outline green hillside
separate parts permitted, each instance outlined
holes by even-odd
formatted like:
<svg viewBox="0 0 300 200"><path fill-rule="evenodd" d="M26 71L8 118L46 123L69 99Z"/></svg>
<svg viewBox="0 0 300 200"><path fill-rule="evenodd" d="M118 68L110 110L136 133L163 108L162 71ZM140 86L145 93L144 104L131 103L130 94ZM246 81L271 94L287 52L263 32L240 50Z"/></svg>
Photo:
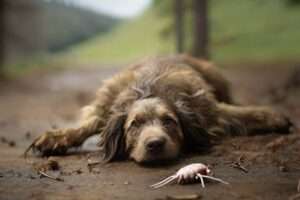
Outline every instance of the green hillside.
<svg viewBox="0 0 300 200"><path fill-rule="evenodd" d="M238 0L212 0L210 13L211 39L211 52L212 58L218 62L272 61L277 60L283 61L288 60L296 60L300 54L300 48L298 47L300 43L300 7L289 7L283 0L246 0L242 1ZM76 58L78 62L122 62L146 56L170 53L174 53L174 42L172 38L166 40L161 38L161 32L165 26L170 23L170 19L158 16L155 10L149 9L144 15L120 26L116 28L112 34L96 37L88 41L72 47L67 53L67 57Z"/></svg>
<svg viewBox="0 0 300 200"><path fill-rule="evenodd" d="M72 47L67 54L69 56L76 59L80 62L98 62L98 61L111 63L112 62L122 62L150 55L155 55L172 52L174 43L172 39L162 40L160 34L160 30L169 23L169 19L162 19L155 15L154 10L148 10L144 15L139 18L125 22L114 30L113 32L103 36L99 35L98 37L93 38L88 41Z"/></svg>
<svg viewBox="0 0 300 200"><path fill-rule="evenodd" d="M95 34L102 35L102 34L110 31L120 20L103 14L94 12L86 9L77 7L74 5L65 4L61 1L42 1L43 17L43 23L46 30L46 36L43 36L46 40L47 47L49 51L54 52L62 50L69 46L80 42L95 35Z"/></svg>

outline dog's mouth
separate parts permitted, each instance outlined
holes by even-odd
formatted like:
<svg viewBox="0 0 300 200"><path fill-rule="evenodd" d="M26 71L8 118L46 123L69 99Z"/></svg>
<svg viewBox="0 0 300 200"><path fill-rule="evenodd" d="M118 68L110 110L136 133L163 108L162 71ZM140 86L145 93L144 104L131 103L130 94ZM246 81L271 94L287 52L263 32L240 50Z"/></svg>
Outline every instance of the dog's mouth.
<svg viewBox="0 0 300 200"><path fill-rule="evenodd" d="M145 167L158 167L172 165L178 161L178 157L151 157L153 158L148 158L141 161L138 161L137 163Z"/></svg>
<svg viewBox="0 0 300 200"><path fill-rule="evenodd" d="M166 149L156 152L156 150L154 151L144 151L143 156L137 157L138 158L132 157L132 158L134 161L142 165L151 166L161 165L165 165L174 161L177 160L178 156L178 153L172 153L167 149Z"/></svg>

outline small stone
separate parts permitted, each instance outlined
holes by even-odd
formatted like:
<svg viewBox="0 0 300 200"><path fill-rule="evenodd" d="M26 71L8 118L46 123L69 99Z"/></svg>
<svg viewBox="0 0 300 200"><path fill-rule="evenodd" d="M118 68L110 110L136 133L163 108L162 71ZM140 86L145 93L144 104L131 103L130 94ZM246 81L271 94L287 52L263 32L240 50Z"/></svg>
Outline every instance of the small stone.
<svg viewBox="0 0 300 200"><path fill-rule="evenodd" d="M124 184L125 185L129 185L131 183L129 181L125 181Z"/></svg>
<svg viewBox="0 0 300 200"><path fill-rule="evenodd" d="M29 175L28 178L31 179L36 179L36 177L32 175Z"/></svg>
<svg viewBox="0 0 300 200"><path fill-rule="evenodd" d="M101 173L101 170L98 168L93 168L92 171L92 173L99 174Z"/></svg>
<svg viewBox="0 0 300 200"><path fill-rule="evenodd" d="M31 137L31 132L29 131L28 130L25 134L25 138L28 139L32 138Z"/></svg>
<svg viewBox="0 0 300 200"><path fill-rule="evenodd" d="M83 173L81 169L78 169L74 172L77 174L82 174Z"/></svg>
<svg viewBox="0 0 300 200"><path fill-rule="evenodd" d="M47 162L44 164L47 165L48 170L54 170L52 171L59 170L60 169L60 165L59 165L58 161L55 160L51 158L49 158Z"/></svg>
<svg viewBox="0 0 300 200"><path fill-rule="evenodd" d="M3 143L7 143L8 142L6 138L2 136L1 138L0 136L0 141Z"/></svg>
<svg viewBox="0 0 300 200"><path fill-rule="evenodd" d="M15 141L9 141L8 144L10 147L15 147L16 145Z"/></svg>
<svg viewBox="0 0 300 200"><path fill-rule="evenodd" d="M70 185L66 188L69 190L75 189L74 188L74 186Z"/></svg>
<svg viewBox="0 0 300 200"><path fill-rule="evenodd" d="M53 129L58 129L58 126L56 124L52 124L51 127Z"/></svg>
<svg viewBox="0 0 300 200"><path fill-rule="evenodd" d="M288 168L284 166L280 166L279 169L281 172L288 172Z"/></svg>

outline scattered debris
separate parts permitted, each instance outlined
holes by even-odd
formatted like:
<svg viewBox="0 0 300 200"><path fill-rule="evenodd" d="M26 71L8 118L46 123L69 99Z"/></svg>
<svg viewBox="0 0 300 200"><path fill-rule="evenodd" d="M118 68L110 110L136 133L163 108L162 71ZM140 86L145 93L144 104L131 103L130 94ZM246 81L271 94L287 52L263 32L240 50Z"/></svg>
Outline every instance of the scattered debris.
<svg viewBox="0 0 300 200"><path fill-rule="evenodd" d="M73 190L74 188L74 186L70 185L66 188L69 190Z"/></svg>
<svg viewBox="0 0 300 200"><path fill-rule="evenodd" d="M33 166L34 168L40 176L41 177L46 177L50 179L52 179L58 181L64 181L63 179L58 176L54 176L47 173L47 171L55 171L60 170L60 166L58 162L55 160L51 158L48 159L48 160L40 164L33 163Z"/></svg>
<svg viewBox="0 0 300 200"><path fill-rule="evenodd" d="M289 171L288 167L287 167L283 165L281 165L280 167L279 165L279 170L282 172L288 172Z"/></svg>
<svg viewBox="0 0 300 200"><path fill-rule="evenodd" d="M11 140L11 141L8 142L8 145L11 147L15 147L16 146L16 142Z"/></svg>
<svg viewBox="0 0 300 200"><path fill-rule="evenodd" d="M202 196L199 194L191 194L187 195L170 195L166 196L165 200L197 200L202 199Z"/></svg>
<svg viewBox="0 0 300 200"><path fill-rule="evenodd" d="M114 183L110 182L104 182L103 184L105 185L114 186Z"/></svg>
<svg viewBox="0 0 300 200"><path fill-rule="evenodd" d="M60 165L59 164L56 160L49 158L47 161L35 166L35 167L37 170L38 171L44 171L42 172L48 171L50 170L55 171L60 169Z"/></svg>
<svg viewBox="0 0 300 200"><path fill-rule="evenodd" d="M37 178L33 175L31 174L27 176L29 177L27 178L31 179L35 179Z"/></svg>
<svg viewBox="0 0 300 200"><path fill-rule="evenodd" d="M74 171L76 174L82 174L83 172L81 168L78 169Z"/></svg>
<svg viewBox="0 0 300 200"><path fill-rule="evenodd" d="M99 161L94 161L90 159L87 160L87 165L89 172L92 172L93 168L97 165L101 164L103 162Z"/></svg>
<svg viewBox="0 0 300 200"><path fill-rule="evenodd" d="M60 181L65 181L63 179L58 176L53 176L46 173L40 170L40 171L37 172L42 176L40 177L46 177L53 180Z"/></svg>
<svg viewBox="0 0 300 200"><path fill-rule="evenodd" d="M12 140L10 140L2 136L1 137L0 139L1 143L6 144L8 144L8 146L13 147L17 146L16 145L16 142Z"/></svg>
<svg viewBox="0 0 300 200"><path fill-rule="evenodd" d="M58 126L56 124L52 124L51 127L53 129L58 129Z"/></svg>
<svg viewBox="0 0 300 200"><path fill-rule="evenodd" d="M25 134L25 138L28 140L31 139L31 132L29 131L28 130Z"/></svg>
<svg viewBox="0 0 300 200"><path fill-rule="evenodd" d="M238 169L246 173L248 173L248 169L244 166L243 167L242 161L243 155L241 155L236 162L231 163L230 166L234 168Z"/></svg>
<svg viewBox="0 0 300 200"><path fill-rule="evenodd" d="M188 183L192 182L196 180L200 180L201 184L201 185L204 189L205 185L204 182L204 178L216 181L225 184L229 184L229 183L224 181L221 179L210 176L209 174L211 174L211 170L205 165L201 163L195 163L186 166L178 170L176 174L170 176L157 183L150 186L151 187L155 189L157 189L175 181L180 184Z"/></svg>
<svg viewBox="0 0 300 200"><path fill-rule="evenodd" d="M92 168L90 172L94 173L95 174L100 174L101 172L100 168Z"/></svg>
<svg viewBox="0 0 300 200"><path fill-rule="evenodd" d="M78 169L67 171L63 171L62 170L61 175L67 176L70 176L76 174L78 175L83 173L82 169L80 168Z"/></svg>
<svg viewBox="0 0 300 200"><path fill-rule="evenodd" d="M0 139L1 143L7 143L8 141L5 137L1 136Z"/></svg>

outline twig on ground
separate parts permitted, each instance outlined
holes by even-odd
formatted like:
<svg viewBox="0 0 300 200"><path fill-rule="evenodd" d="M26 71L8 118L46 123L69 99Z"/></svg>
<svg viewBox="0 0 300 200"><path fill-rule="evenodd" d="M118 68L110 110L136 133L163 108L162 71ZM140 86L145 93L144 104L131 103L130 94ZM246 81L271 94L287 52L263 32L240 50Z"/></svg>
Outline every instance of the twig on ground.
<svg viewBox="0 0 300 200"><path fill-rule="evenodd" d="M60 181L64 181L62 178L58 177L52 176L40 170L40 171L37 172L42 176L46 177L53 180Z"/></svg>
<svg viewBox="0 0 300 200"><path fill-rule="evenodd" d="M243 155L241 155L238 159L238 161L231 163L230 166L234 168L238 169L246 173L248 173L249 172L247 168L246 167L242 165L242 159Z"/></svg>
<svg viewBox="0 0 300 200"><path fill-rule="evenodd" d="M93 160L88 159L87 167L88 167L89 172L91 172L94 166L98 165L102 163L101 161L91 161Z"/></svg>

